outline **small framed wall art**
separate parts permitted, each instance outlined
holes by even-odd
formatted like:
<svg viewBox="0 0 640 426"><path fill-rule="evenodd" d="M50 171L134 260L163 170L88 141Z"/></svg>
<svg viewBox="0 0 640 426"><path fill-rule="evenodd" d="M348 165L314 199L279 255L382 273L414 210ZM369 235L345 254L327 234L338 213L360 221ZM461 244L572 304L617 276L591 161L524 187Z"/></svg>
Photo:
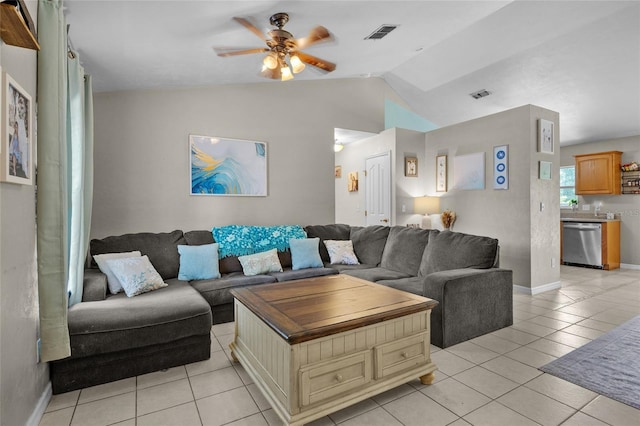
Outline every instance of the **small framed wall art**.
<svg viewBox="0 0 640 426"><path fill-rule="evenodd" d="M348 192L357 192L358 190L358 172L356 171L354 172L350 172L348 175Z"/></svg>
<svg viewBox="0 0 640 426"><path fill-rule="evenodd" d="M554 122L542 119L538 119L538 152L543 153L550 154L554 154Z"/></svg>
<svg viewBox="0 0 640 426"><path fill-rule="evenodd" d="M405 176L408 177L417 177L418 175L418 159L415 157L405 157Z"/></svg>
<svg viewBox="0 0 640 426"><path fill-rule="evenodd" d="M2 153L0 180L6 182L29 185L33 184L33 108L31 96L7 73L3 71L2 75L1 102L2 118L0 142L3 146Z"/></svg>
<svg viewBox="0 0 640 426"><path fill-rule="evenodd" d="M546 161L539 161L539 179L544 180L551 180L552 178L551 168L552 166L552 162Z"/></svg>
<svg viewBox="0 0 640 426"><path fill-rule="evenodd" d="M447 155L436 156L436 192L447 192Z"/></svg>
<svg viewBox="0 0 640 426"><path fill-rule="evenodd" d="M335 178L341 178L342 176L342 167L340 165L336 165L338 166L335 166L334 173Z"/></svg>
<svg viewBox="0 0 640 426"><path fill-rule="evenodd" d="M502 145L500 146L494 146L493 161L493 188L497 190L507 190L509 187L508 162L508 145Z"/></svg>

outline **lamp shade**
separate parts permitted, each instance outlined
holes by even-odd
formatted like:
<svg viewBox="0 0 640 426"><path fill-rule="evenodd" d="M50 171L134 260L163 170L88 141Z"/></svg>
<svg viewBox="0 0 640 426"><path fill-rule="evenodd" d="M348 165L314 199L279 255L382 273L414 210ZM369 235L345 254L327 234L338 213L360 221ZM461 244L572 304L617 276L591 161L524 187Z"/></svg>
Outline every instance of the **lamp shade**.
<svg viewBox="0 0 640 426"><path fill-rule="evenodd" d="M414 214L421 214L425 215L439 213L440 211L440 198L432 196L426 196L414 198Z"/></svg>

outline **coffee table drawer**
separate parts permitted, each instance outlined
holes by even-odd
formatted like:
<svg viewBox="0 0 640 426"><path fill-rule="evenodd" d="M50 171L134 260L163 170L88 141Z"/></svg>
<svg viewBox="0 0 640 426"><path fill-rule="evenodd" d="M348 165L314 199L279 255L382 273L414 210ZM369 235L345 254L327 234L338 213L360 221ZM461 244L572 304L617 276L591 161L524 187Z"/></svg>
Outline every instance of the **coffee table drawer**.
<svg viewBox="0 0 640 426"><path fill-rule="evenodd" d="M379 379L406 369L414 367L421 364L427 364L429 361L429 345L430 341L428 332L424 332L418 334L374 347L375 359L375 379Z"/></svg>
<svg viewBox="0 0 640 426"><path fill-rule="evenodd" d="M332 397L366 384L371 381L372 364L372 352L368 350L350 355L301 367L299 372L300 384L300 402L303 407Z"/></svg>

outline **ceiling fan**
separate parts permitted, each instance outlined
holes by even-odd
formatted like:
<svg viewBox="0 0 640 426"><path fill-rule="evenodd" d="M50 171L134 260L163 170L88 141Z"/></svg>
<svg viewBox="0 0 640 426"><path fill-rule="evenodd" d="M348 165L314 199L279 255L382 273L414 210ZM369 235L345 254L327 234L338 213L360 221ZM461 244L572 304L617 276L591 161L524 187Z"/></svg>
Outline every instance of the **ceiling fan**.
<svg viewBox="0 0 640 426"><path fill-rule="evenodd" d="M285 81L293 78L293 73L298 73L305 69L305 63L325 72L331 72L335 70L336 64L303 52L301 50L320 42L332 40L334 38L324 26L318 26L312 29L307 37L297 39L289 32L283 29L289 18L288 13L276 13L270 17L270 24L278 28L268 32L269 39L252 23L247 18L235 17L233 19L248 29L266 43L267 47L246 49L222 48L213 48L219 56L223 57L257 53L267 53L263 60L263 65L260 73L263 77Z"/></svg>

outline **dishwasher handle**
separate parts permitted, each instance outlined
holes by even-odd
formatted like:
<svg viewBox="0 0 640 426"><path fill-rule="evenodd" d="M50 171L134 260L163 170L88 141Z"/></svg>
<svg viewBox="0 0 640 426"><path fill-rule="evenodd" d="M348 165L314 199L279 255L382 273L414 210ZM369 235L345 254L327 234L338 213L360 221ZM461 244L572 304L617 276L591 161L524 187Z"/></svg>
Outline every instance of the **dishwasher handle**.
<svg viewBox="0 0 640 426"><path fill-rule="evenodd" d="M563 222L563 228L568 229L593 230L600 230L601 228L601 224L583 223L569 223L565 222L564 224Z"/></svg>

